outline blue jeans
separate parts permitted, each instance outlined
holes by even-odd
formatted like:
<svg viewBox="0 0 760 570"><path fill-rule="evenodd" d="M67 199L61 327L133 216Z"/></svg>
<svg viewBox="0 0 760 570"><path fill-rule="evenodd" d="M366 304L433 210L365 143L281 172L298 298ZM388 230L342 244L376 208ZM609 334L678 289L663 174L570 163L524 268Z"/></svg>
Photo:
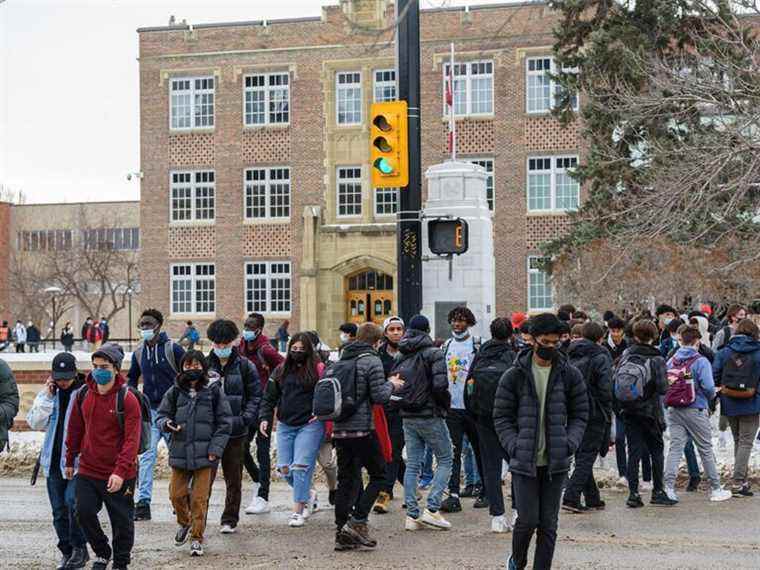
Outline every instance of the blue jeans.
<svg viewBox="0 0 760 570"><path fill-rule="evenodd" d="M64 556L70 556L73 548L82 548L86 546L86 540L82 530L75 517L75 501L76 479L70 480L63 479L60 469L55 464L50 470L47 480L47 491L53 514L53 523L58 539L58 548Z"/></svg>
<svg viewBox="0 0 760 570"><path fill-rule="evenodd" d="M481 479L478 471L475 457L474 450L468 438L465 436L463 440L463 449L462 454L464 458L465 482L465 486L476 485L481 485Z"/></svg>
<svg viewBox="0 0 760 570"><path fill-rule="evenodd" d="M425 445L424 452L424 460L421 473L420 484L425 486L430 485L433 478L433 454L432 450L429 446Z"/></svg>
<svg viewBox="0 0 760 570"><path fill-rule="evenodd" d="M157 447L160 439L163 438L168 446L169 442L169 434L160 432L156 424L157 410L151 409L151 445L149 449L139 457L139 487L137 497L137 501L150 503L152 498L153 474L157 456Z"/></svg>
<svg viewBox="0 0 760 570"><path fill-rule="evenodd" d="M276 428L277 444L277 467L293 490L293 497L295 503L308 503L312 478L319 450L324 434L324 422L316 421L302 426L290 426L279 421ZM287 468L287 473L282 472Z"/></svg>
<svg viewBox="0 0 760 570"><path fill-rule="evenodd" d="M427 509L433 512L439 510L443 493L447 486L450 478L453 460L452 446L448 428L443 418L403 418L407 456L407 465L404 480L405 502L407 509L407 514L413 518L418 518L420 513L416 495L419 477L423 462L425 445L429 446L437 460L437 468L433 477L430 491L427 497Z"/></svg>

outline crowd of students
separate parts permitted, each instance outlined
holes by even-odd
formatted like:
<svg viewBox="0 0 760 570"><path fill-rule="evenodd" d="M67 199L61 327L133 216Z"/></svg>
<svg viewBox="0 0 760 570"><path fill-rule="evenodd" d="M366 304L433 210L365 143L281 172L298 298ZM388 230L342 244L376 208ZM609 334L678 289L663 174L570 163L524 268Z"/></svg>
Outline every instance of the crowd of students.
<svg viewBox="0 0 760 570"><path fill-rule="evenodd" d="M240 520L244 471L254 480L254 492L245 514L269 513L271 437L276 437L276 471L292 488L291 528L303 527L320 504L312 480L318 463L326 472L335 526L335 551L377 547L369 524L370 513L390 513L398 482L403 486L404 527L407 531L451 529L453 523L443 516L463 510L462 496L474 497L473 508L489 508L491 532L513 532L507 568L525 568L533 535L537 537L533 568L551 568L555 548L559 510L585 514L606 508L594 478L594 463L615 444L620 480L628 485L627 507L644 507L642 493L651 477L651 505L674 507L678 502L675 474L686 451L691 476L687 490L696 491L701 480L693 446L700 454L712 501L753 496L746 474L760 415L760 345L757 326L743 306L730 306L724 327L712 322L705 310L682 315L668 305L624 320L609 312L599 324L571 306L527 318L523 313L491 321L489 341L471 334L477 317L464 305L448 313L452 336L442 342L432 339L427 317L388 318L381 327L371 323L341 327L341 351L331 357L313 330L292 334L282 356L264 334L264 316L252 312L243 323L242 333L232 320L218 319L207 327L211 353L183 349L163 332L163 314L151 308L143 312L138 323L143 340L132 355L128 374L122 374L123 351L117 344L103 343L92 355L92 372L83 374L71 354L61 353L53 359L51 376L26 417L32 429L46 430L41 460L62 557L58 568L84 568L93 550L93 569L125 568L130 564L136 521L150 520L157 443L163 438L169 449L170 497L178 525L173 544L203 556L210 493L220 466L224 474L225 502L218 532L235 534ZM731 489L722 487L713 449L710 418L717 404L736 445ZM462 463L469 443L479 481L462 488ZM98 513L105 505L113 533L110 545L98 522ZM511 512L506 510L502 481L510 471ZM669 434L668 456L664 457L666 429ZM645 484L639 482L639 465L643 465Z"/></svg>

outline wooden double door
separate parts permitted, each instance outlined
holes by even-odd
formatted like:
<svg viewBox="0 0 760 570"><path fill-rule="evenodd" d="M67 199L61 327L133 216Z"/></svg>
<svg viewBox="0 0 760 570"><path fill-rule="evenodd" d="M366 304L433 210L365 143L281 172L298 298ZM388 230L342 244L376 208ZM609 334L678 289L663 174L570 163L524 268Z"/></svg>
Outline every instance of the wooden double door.
<svg viewBox="0 0 760 570"><path fill-rule="evenodd" d="M348 278L346 298L347 321L359 324L366 322L373 322L381 326L386 318L394 314L395 298L393 287L393 278L389 275L371 270L367 270L351 276Z"/></svg>

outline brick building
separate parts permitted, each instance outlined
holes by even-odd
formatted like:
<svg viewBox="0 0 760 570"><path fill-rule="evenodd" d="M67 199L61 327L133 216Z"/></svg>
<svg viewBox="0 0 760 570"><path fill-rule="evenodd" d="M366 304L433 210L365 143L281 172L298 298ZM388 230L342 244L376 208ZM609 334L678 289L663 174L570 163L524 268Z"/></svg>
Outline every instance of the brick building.
<svg viewBox="0 0 760 570"><path fill-rule="evenodd" d="M340 5L323 7L322 17L139 29L142 191L141 212L142 245L141 264L144 304L157 306L171 316L170 328L176 333L187 318L204 322L220 315L238 319L252 309L267 314L271 329L287 317L293 330L314 328L333 341L339 322L369 318L378 321L396 311L395 236L396 192L371 188L367 119L370 102L396 98L394 51L388 27L394 16L390 0L341 0ZM536 263L539 244L567 227L565 212L578 206L581 190L566 172L577 163L580 145L577 128L562 129L549 113L557 90L550 80L552 33L558 15L541 2L432 10L421 12L422 165L424 169L447 158L447 121L444 102L444 83L452 40L456 44L455 99L459 156L481 163L489 172L489 195L494 211L497 313L548 308L553 304L551 285Z"/></svg>

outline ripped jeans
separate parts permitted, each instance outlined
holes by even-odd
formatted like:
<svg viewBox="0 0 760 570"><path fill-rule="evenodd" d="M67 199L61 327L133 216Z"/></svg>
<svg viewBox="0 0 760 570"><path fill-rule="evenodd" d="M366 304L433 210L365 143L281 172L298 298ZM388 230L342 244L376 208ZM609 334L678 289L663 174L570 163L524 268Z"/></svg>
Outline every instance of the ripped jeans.
<svg viewBox="0 0 760 570"><path fill-rule="evenodd" d="M311 484L317 457L324 435L324 422L316 421L302 426L290 426L281 422L277 423L276 431L277 443L277 469L293 489L293 497L295 503L308 503Z"/></svg>

